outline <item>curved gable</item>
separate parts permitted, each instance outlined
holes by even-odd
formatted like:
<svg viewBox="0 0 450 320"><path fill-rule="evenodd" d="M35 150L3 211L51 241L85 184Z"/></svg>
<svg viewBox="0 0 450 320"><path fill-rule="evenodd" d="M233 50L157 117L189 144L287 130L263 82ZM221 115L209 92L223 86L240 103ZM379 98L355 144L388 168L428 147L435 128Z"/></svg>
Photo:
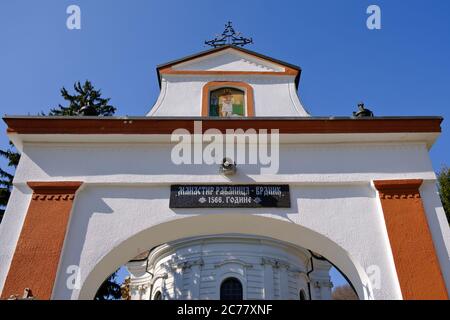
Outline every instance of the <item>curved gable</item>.
<svg viewBox="0 0 450 320"><path fill-rule="evenodd" d="M212 83L219 87L229 83L237 83L244 84L247 109L244 116L310 116L303 106L297 95L297 90L301 69L294 65L233 45L226 45L166 63L157 67L161 90L159 98L147 116L212 116L204 110L210 110L209 92L205 90ZM233 106L233 117L235 110L239 109L239 105Z"/></svg>

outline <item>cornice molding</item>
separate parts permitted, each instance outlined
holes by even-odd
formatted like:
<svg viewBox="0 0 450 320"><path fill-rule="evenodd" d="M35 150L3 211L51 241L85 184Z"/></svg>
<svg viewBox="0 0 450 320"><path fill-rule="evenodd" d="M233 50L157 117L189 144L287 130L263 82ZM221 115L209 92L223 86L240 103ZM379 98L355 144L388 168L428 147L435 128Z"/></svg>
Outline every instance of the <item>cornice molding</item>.
<svg viewBox="0 0 450 320"><path fill-rule="evenodd" d="M228 264L238 264L246 268L253 268L253 265L242 260L238 259L228 259L214 265L214 268L219 268Z"/></svg>
<svg viewBox="0 0 450 320"><path fill-rule="evenodd" d="M30 182L32 181L26 183L33 191L32 200L39 201L37 200L46 201L70 201L74 200L75 194L84 182L78 181L50 182Z"/></svg>
<svg viewBox="0 0 450 320"><path fill-rule="evenodd" d="M423 180L419 179L411 179L409 180L382 180L374 181L374 186L379 192L380 199L421 199L419 189L423 182Z"/></svg>
<svg viewBox="0 0 450 320"><path fill-rule="evenodd" d="M262 257L261 261L261 265L270 265L274 268L276 269L281 268L286 268L288 271L290 268L290 263L278 259L266 257ZM295 270L294 272L296 272ZM300 270L299 272L301 272Z"/></svg>
<svg viewBox="0 0 450 320"><path fill-rule="evenodd" d="M33 194L32 199L32 200L37 201L73 201L75 196L72 194L66 194L50 195L44 194L46 195Z"/></svg>

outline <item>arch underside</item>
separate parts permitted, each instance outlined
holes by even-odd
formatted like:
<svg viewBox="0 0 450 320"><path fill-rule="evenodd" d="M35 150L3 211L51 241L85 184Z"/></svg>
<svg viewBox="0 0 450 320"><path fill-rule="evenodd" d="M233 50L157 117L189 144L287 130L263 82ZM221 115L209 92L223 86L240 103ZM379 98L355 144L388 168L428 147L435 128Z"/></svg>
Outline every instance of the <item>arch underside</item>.
<svg viewBox="0 0 450 320"><path fill-rule="evenodd" d="M133 258L137 248L142 248L144 243L147 248L152 248L161 244L191 237L226 234L232 234L249 235L270 238L296 246L309 249L325 257L339 269L346 276L353 286L360 299L374 299L369 279L361 265L349 255L347 251L323 235L297 224L273 218L252 215L238 214L219 214L217 215L205 215L182 218L158 224L130 237L108 252L94 265L90 267L79 291L73 291L72 299L93 299L97 290L104 280L120 266L126 263Z"/></svg>

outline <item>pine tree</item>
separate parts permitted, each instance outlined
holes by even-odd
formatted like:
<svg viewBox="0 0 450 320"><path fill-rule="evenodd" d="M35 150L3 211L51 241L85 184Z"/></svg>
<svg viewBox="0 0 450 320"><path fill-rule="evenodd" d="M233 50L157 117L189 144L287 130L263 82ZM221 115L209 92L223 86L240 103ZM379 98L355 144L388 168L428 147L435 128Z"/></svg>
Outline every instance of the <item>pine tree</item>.
<svg viewBox="0 0 450 320"><path fill-rule="evenodd" d="M115 106L109 105L110 98L101 98L101 90L95 90L91 82L87 80L82 86L79 81L74 84L75 93L71 95L64 86L61 90L61 95L65 100L69 102L68 106L62 106L61 104L56 108L50 110L49 116L112 116L116 110ZM99 289L95 299L100 300L112 299L117 299L121 297L120 286L116 281L116 273L114 273L103 283Z"/></svg>
<svg viewBox="0 0 450 320"><path fill-rule="evenodd" d="M441 171L438 174L438 187L441 200L447 217L448 222L450 223L450 168L446 167L443 167Z"/></svg>
<svg viewBox="0 0 450 320"><path fill-rule="evenodd" d="M109 277L105 280L98 290L94 299L97 300L117 300L121 298L122 294L121 285L117 283L117 274L118 270L115 272Z"/></svg>
<svg viewBox="0 0 450 320"><path fill-rule="evenodd" d="M69 104L65 107L60 104L57 108L51 109L48 115L51 116L111 116L115 113L116 108L109 104L110 98L101 98L101 90L95 90L90 81L86 80L82 86L79 81L74 84L75 95L70 94L64 87L61 90L61 95ZM12 185L14 174L0 168L0 223L2 218L9 198L11 193ZM96 299L120 298L120 285L116 281L116 273L113 273L102 285L98 291L100 295ZM10 148L6 150L0 150L0 155L4 157L8 160L8 166L16 169L20 158L20 153L16 152L12 143L10 141ZM46 116L43 112L40 114Z"/></svg>
<svg viewBox="0 0 450 320"><path fill-rule="evenodd" d="M77 116L81 115L90 116L112 116L116 110L115 106L109 105L110 98L101 98L101 90L95 90L91 82L87 80L82 86L79 81L74 84L75 95L71 95L64 86L61 90L61 94L63 98L69 102L68 106L62 106L61 104L56 108L51 109L49 115L52 116Z"/></svg>
<svg viewBox="0 0 450 320"><path fill-rule="evenodd" d="M116 110L115 106L109 105L110 98L101 98L101 90L95 90L91 82L87 80L82 86L79 81L74 84L75 95L70 94L64 86L61 90L61 94L64 100L68 101L68 106L62 106L61 104L56 108L51 109L48 115L53 116L112 116ZM0 168L0 222L1 222L11 191L14 174ZM0 150L0 155L8 160L8 167L12 167L13 171L17 167L20 157L20 153L16 152L12 143L10 141L10 147L5 150ZM41 115L45 115L43 112Z"/></svg>
<svg viewBox="0 0 450 320"><path fill-rule="evenodd" d="M14 175L7 171L0 168L0 224L3 217L5 209L9 199L11 192ZM20 158L20 154L15 150L14 146L11 141L9 148L5 150L0 150L0 155L6 159L8 163L7 165L15 170L18 164Z"/></svg>

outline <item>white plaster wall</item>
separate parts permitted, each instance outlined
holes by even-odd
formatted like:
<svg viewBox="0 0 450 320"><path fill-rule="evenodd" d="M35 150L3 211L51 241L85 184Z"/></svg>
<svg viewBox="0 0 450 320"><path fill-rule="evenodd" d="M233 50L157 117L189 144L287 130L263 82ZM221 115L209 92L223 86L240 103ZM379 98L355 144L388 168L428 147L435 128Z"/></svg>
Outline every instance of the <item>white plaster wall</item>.
<svg viewBox="0 0 450 320"><path fill-rule="evenodd" d="M295 86L295 77L291 76L245 75L241 76L191 76L163 75L161 83L161 90L159 98L149 113L148 116L201 116L202 104L202 89L208 82L215 81L239 81L247 83L254 88L254 102L255 116L261 117L278 116L288 117L291 116L309 116L299 100Z"/></svg>
<svg viewBox="0 0 450 320"><path fill-rule="evenodd" d="M437 251L442 273L447 286L447 291L450 292L450 228L440 199L435 181L426 181L421 187L420 191L427 216L429 228L430 228L436 251Z"/></svg>
<svg viewBox="0 0 450 320"><path fill-rule="evenodd" d="M424 179L428 181L421 190L434 239L442 266L448 266L448 227L444 223L443 212L433 187L435 176L424 144L306 145L289 144L280 146L280 175L260 175L258 166L239 166L238 175L230 180L234 183L290 183L292 208L288 209L246 209L174 210L168 208L169 189L170 183L222 183L231 181L219 174L216 165L175 166L170 161L170 145L144 144L72 144L64 145L25 144L22 158L16 174L13 194L0 230L0 287L3 285L30 198L30 190L24 185L28 181L79 180L87 182L76 197L54 296L61 299L78 298L79 290L69 291L66 286L67 275L65 271L69 265L80 265L82 285L98 262L112 261L105 275L147 249L148 241L136 242L124 252L113 250L122 246L124 242L142 232L156 242L159 237L163 241L175 240L183 236L193 236L189 230L202 230L202 222L193 224L192 229L173 227L171 232L145 234L145 230L167 223L195 217L205 217L204 232L240 232L266 236L293 243L296 237L292 224L317 232L339 246L357 265L359 272L375 265L381 270L381 287L370 289L374 299L399 299L401 296L378 198L370 182L375 179ZM334 247L309 241L305 236L306 232L298 232L299 244L325 255L333 255ZM254 216L274 219L270 226L279 226L275 221L284 222L276 230L256 221L252 222L246 220ZM444 273L448 285L448 267ZM222 223L210 225L216 219ZM240 224L235 220L248 222Z"/></svg>
<svg viewBox="0 0 450 320"><path fill-rule="evenodd" d="M420 143L384 144L371 143L361 144L280 144L279 169L278 174L260 174L261 165L239 164L237 175L228 178L218 174L218 166L202 164L184 165L174 165L171 160L171 152L174 145L145 143L135 144L80 144L26 144L20 165L15 176L15 184L24 184L30 180L40 181L53 180L79 180L91 183L152 184L185 183L221 183L225 182L244 183L260 182L289 183L350 183L359 182L368 183L373 180L392 179L413 179L436 180L425 144Z"/></svg>
<svg viewBox="0 0 450 320"><path fill-rule="evenodd" d="M31 198L32 191L27 186L21 185L16 185L13 189L1 224L0 225L0 292L2 291L4 284L12 259L14 252L21 230L26 214Z"/></svg>

